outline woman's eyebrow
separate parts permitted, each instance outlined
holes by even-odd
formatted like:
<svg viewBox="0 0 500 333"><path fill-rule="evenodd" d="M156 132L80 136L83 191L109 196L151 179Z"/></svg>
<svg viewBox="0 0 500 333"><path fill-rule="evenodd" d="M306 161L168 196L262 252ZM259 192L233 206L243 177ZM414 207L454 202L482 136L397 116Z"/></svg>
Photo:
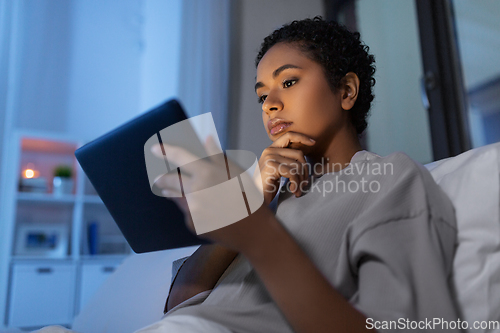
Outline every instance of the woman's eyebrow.
<svg viewBox="0 0 500 333"><path fill-rule="evenodd" d="M275 78L282 72L287 69L301 69L301 67L291 64L285 64L276 69L273 73L273 78ZM260 81L255 84L255 91L260 88L264 86L264 84Z"/></svg>

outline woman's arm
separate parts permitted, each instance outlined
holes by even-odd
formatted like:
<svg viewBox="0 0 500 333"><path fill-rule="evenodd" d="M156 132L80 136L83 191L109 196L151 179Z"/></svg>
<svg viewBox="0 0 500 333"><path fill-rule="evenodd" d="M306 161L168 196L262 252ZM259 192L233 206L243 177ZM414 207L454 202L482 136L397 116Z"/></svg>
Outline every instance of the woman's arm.
<svg viewBox="0 0 500 333"><path fill-rule="evenodd" d="M200 246L186 261L182 266L173 282L166 304L165 311L166 312L186 300L202 292L213 288L221 276L234 259L238 253L218 244L206 244Z"/></svg>
<svg viewBox="0 0 500 333"><path fill-rule="evenodd" d="M273 215L269 214L266 221L260 221L272 227L265 229L265 233L261 234L258 244L245 248L242 252L255 269L272 297L296 333L311 332L356 332L367 331L366 324L366 318L351 305L327 280Z"/></svg>
<svg viewBox="0 0 500 333"><path fill-rule="evenodd" d="M353 332L366 331L365 317L351 305L334 289L275 217L265 202L258 210L239 221L203 234L203 236L234 251L231 262L238 251L245 255L255 269L270 294L288 321L297 333L310 332L329 332L333 330L337 332ZM220 265L218 274L210 274L206 277L200 277L202 273L214 272L206 259L200 261L203 265L199 267L193 257L192 266L182 268L180 272L187 281L177 297L173 295L168 305L169 309L182 301L214 286L230 261ZM294 149L283 149L293 142L307 142L313 144L308 138L297 133L286 133L273 143L276 149L267 149L259 161L259 168L264 171L263 179L279 181L280 176L287 176L279 172L281 168L274 168L277 162L276 154L290 155L285 161L294 160L290 163L304 160L302 152ZM222 173L227 172L226 166L222 167L216 163L204 162L203 172L194 172L192 177L183 177L182 184L185 192L191 193L216 179L223 179ZM200 200L192 202L192 206L188 208L184 200L176 200L185 212L191 214L195 211L195 216L222 211L228 207L218 205L220 200L207 203ZM169 146L172 155L177 164L183 165L185 161L195 160L191 154L179 147ZM158 186L171 192L178 180L167 176L157 182ZM295 178L295 186L300 184L308 173L308 168L302 168L300 177ZM158 157L163 157L159 146L155 146L152 150ZM195 227L192 220L188 219L187 224L194 233ZM196 286L199 280L207 283L201 288ZM300 195L299 185L294 190L296 197ZM266 161L275 162L270 166ZM270 190L264 186L264 192ZM267 180L265 184L271 186Z"/></svg>
<svg viewBox="0 0 500 333"><path fill-rule="evenodd" d="M206 233L203 236L234 251L226 255L226 260L214 260L214 253L204 253L200 250L200 259L196 259L195 254L182 267L177 278L182 282L172 292L167 305L167 310L201 292L212 288L238 252L243 253L257 272L269 293L288 321L297 333L310 332L329 332L333 330L337 332L357 332L366 330L366 318L344 299L330 284L302 250L269 209L267 200L259 209L240 221ZM284 161L278 154L291 155L284 162L295 163L304 159L301 151L287 148L291 142L307 142L313 144L308 138L297 133L288 132L273 143L275 149L266 149L259 161L259 167L263 173L263 179L278 181L283 174L271 162ZM204 164L202 173L192 173L196 176L183 178L182 183L185 192L191 193L214 179L222 179L220 172L227 169L208 162ZM205 208L211 213L228 208L213 206L199 200L191 203L198 217L205 213ZM169 148L179 165L183 165L185 160L194 160L192 156L182 148L171 146ZM175 188L169 182L174 180L167 176L162 181L158 180L157 185L165 189ZM300 184L308 173L308 168L303 168L300 177L294 176L296 185ZM176 201L186 214L192 214L184 199ZM161 150L158 145L152 151L162 158ZM194 233L195 228L191 219L187 219L187 224ZM297 196L301 195L297 185L294 190ZM210 267L212 262L217 262L219 267ZM209 203L215 205L220 204L220 200ZM270 190L263 185L265 194ZM262 183L271 187L268 180Z"/></svg>

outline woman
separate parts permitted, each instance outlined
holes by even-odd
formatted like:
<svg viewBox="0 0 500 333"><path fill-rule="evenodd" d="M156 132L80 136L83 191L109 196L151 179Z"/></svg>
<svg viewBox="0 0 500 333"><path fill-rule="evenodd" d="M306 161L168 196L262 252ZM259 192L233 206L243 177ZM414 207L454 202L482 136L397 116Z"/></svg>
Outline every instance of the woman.
<svg viewBox="0 0 500 333"><path fill-rule="evenodd" d="M456 237L456 226L452 204L425 169L402 153L382 157L362 150L358 138L366 127L366 118L373 96L374 58L360 41L358 33L352 33L334 22L326 22L318 18L291 22L265 38L256 60L257 72L255 90L262 107L263 122L272 144L264 150L259 160L265 203L259 210L247 218L231 225L202 235L214 241L215 245L202 245L184 264L173 283L165 309L167 313L163 320L141 332L172 332L176 321L187 331L190 326L193 332L335 332L394 329L407 330L424 321L439 318L449 321L457 320L457 310L448 284ZM176 193L166 180L162 185L169 194ZM185 199L176 199L189 217ZM201 303L187 306L198 297L205 300ZM279 188L281 176L290 181ZM276 215L267 207L277 205ZM418 328L425 330L430 327L419 324Z"/></svg>
<svg viewBox="0 0 500 333"><path fill-rule="evenodd" d="M383 158L361 149L358 137L366 128L366 118L372 99L374 59L359 39L359 34L350 32L338 24L317 18L291 22L266 37L257 58L257 74L255 90L262 107L263 122L272 144L262 152L259 162L264 198L263 206L244 220L202 235L216 243L203 245L183 264L171 288L163 319L139 332L330 332L432 329L426 322L435 318L448 321L457 321L457 310L448 284L456 238L456 225L452 204L425 169L400 152ZM176 193L169 177L163 177L160 185L170 197ZM173 198L186 213L188 226L194 230L185 198ZM196 181L183 179L184 190L196 188ZM214 169L207 163L205 175L209 178ZM177 157L181 160L187 153L178 148ZM159 146L153 150L161 158L162 154ZM208 142L207 149L213 149L213 142ZM277 209L275 214L268 206Z"/></svg>

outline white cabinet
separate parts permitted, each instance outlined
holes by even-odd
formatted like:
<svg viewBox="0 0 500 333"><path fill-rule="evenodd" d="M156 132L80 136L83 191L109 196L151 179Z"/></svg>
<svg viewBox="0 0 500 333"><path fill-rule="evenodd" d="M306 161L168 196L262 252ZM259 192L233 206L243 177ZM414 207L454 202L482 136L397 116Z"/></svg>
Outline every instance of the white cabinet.
<svg viewBox="0 0 500 333"><path fill-rule="evenodd" d="M81 276L79 308L80 310L86 305L89 300L115 270L118 265L116 262L106 262L100 263L91 262L82 264L81 271Z"/></svg>
<svg viewBox="0 0 500 333"><path fill-rule="evenodd" d="M74 314L74 293L76 276L75 273L75 266L70 263L38 262L40 263L14 263L12 269L12 276L10 293L9 322L9 326L20 327L31 327L54 324L66 324L71 322Z"/></svg>
<svg viewBox="0 0 500 333"><path fill-rule="evenodd" d="M6 309L5 325L9 327L31 328L54 324L69 326L78 312L111 273L131 251L125 239L109 213L76 161L74 151L84 143L69 138L43 133L23 132L16 132L9 148L11 159L7 165L9 182L5 184L6 201L0 219L7 224L10 235L8 260L10 271L7 282L2 286L9 296L0 307ZM61 174L70 173L68 190L55 191L53 180L57 168Z"/></svg>

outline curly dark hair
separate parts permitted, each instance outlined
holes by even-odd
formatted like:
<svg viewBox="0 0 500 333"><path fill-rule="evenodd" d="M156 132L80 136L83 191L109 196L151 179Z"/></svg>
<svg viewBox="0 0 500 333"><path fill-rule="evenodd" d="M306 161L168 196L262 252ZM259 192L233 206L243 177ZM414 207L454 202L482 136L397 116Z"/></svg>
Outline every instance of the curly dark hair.
<svg viewBox="0 0 500 333"><path fill-rule="evenodd" d="M369 54L369 47L361 43L359 32L351 32L344 26L334 21L325 21L319 15L314 18L294 21L281 27L265 38L255 61L256 67L268 50L277 43L287 43L296 44L302 52L312 60L318 63L323 67L326 78L333 92L337 91L344 76L349 72L354 72L359 77L360 85L357 99L353 107L350 111L351 121L359 136L366 129L367 125L366 119L374 97L372 89L375 83L374 75L375 71L375 60L373 55Z"/></svg>

